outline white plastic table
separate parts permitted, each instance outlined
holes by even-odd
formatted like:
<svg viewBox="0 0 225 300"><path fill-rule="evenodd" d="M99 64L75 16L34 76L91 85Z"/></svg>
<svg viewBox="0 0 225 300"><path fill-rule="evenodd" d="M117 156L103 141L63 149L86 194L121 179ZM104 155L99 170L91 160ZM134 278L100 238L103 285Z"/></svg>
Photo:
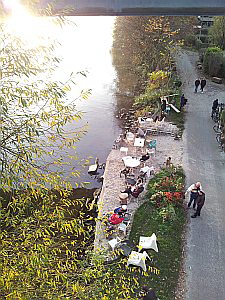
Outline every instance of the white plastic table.
<svg viewBox="0 0 225 300"><path fill-rule="evenodd" d="M134 168L140 165L140 160L136 158L133 158L129 156L125 157L123 157L123 159L125 166L129 167Z"/></svg>
<svg viewBox="0 0 225 300"><path fill-rule="evenodd" d="M135 138L134 145L136 147L144 147L145 139L141 138Z"/></svg>

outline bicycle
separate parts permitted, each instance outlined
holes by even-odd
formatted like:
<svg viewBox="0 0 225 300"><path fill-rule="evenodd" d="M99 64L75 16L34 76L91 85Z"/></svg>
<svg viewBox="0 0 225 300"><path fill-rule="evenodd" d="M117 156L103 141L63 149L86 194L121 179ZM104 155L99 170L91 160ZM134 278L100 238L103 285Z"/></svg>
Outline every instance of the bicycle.
<svg viewBox="0 0 225 300"><path fill-rule="evenodd" d="M216 133L221 133L222 131L222 127L220 123L221 122L217 122L213 127L213 129L215 132Z"/></svg>
<svg viewBox="0 0 225 300"><path fill-rule="evenodd" d="M218 122L220 118L219 111L218 107L217 109L212 109L211 117L214 122Z"/></svg>
<svg viewBox="0 0 225 300"><path fill-rule="evenodd" d="M223 132L219 133L216 135L216 139L219 144L219 146L224 153L225 151L225 139L222 133Z"/></svg>

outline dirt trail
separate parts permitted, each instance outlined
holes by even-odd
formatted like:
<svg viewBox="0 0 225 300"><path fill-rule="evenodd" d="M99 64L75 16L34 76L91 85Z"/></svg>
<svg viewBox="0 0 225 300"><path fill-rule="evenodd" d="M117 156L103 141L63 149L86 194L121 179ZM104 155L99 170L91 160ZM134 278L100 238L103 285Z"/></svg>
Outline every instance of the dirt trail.
<svg viewBox="0 0 225 300"><path fill-rule="evenodd" d="M202 210L201 217L189 220L185 263L186 279L186 294L184 299L189 300L225 300L225 196L225 154L220 152L214 133L212 128L214 124L210 117L212 101L218 97L219 102L225 102L225 86L214 83L207 78L207 85L204 93L194 93L194 80L201 75L196 69L197 53L182 50L177 59L178 68L182 78L183 86L183 91L188 100L185 130L183 138L184 140L184 152L183 163L186 174L186 182L187 186L196 181L200 181L206 194L206 203ZM190 209L189 216L193 214L193 209Z"/></svg>

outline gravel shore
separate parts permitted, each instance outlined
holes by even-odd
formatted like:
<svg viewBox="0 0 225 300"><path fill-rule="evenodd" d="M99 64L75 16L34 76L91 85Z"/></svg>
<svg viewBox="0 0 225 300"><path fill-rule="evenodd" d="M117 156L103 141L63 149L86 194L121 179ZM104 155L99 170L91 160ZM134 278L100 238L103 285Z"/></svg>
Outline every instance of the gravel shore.
<svg viewBox="0 0 225 300"><path fill-rule="evenodd" d="M107 159L106 164L102 189L98 202L98 220L96 224L96 230L94 246L95 251L99 250L102 251L110 251L111 248L105 234L105 227L101 221L102 216L113 211L116 207L120 206L119 197L120 192L124 190L125 186L125 181L124 176L120 177L120 171L125 167L122 159L126 154L118 149L113 149L110 153ZM176 140L170 135L159 135L155 136L148 136L145 145L152 139L156 139L157 141L156 155L145 162L145 166L154 167L155 172L159 171L168 157L172 157L172 163L177 166L182 164L183 148L183 143L182 139ZM129 201L127 207L129 214L131 214L130 225L128 227L127 234L128 236L129 232L134 214L138 207L142 204L144 200L143 198L144 192L137 198L133 198ZM135 147L134 146L124 142L125 143L119 146L128 147L127 155L132 156L139 157L147 152L146 146L140 150ZM142 164L133 171L137 177L140 170L143 165ZM116 236L120 235L117 231Z"/></svg>

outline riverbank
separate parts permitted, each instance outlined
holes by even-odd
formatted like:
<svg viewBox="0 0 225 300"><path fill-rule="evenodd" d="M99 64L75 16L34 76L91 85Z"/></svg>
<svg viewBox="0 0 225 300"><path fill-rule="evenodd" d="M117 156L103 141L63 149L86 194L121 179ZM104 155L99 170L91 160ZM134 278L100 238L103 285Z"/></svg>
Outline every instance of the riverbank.
<svg viewBox="0 0 225 300"><path fill-rule="evenodd" d="M107 158L102 189L98 202L98 219L96 223L96 232L95 236L94 249L109 252L111 248L106 237L105 230L105 225L102 224L101 220L103 216L113 211L116 207L120 206L119 195L125 188L125 181L124 176L120 177L120 171L125 167L122 159L126 154L118 149L113 149ZM153 167L156 174L165 164L165 162L168 157L172 157L172 163L176 166L182 165L183 147L183 143L182 139L176 141L172 135L161 135L153 136L149 135L146 139L145 145L142 149L138 149L132 145L125 141L119 146L128 147L127 155L132 156L139 157L147 151L147 146L150 140L156 139L157 143L156 151L156 155L145 162L145 166ZM137 209L144 201L143 192L137 199L133 198L128 202L127 208L130 215L130 225L127 229L127 237L129 234L134 214ZM143 165L142 164L134 170L135 177L137 177ZM148 178L145 184L146 188L147 183L150 178Z"/></svg>

